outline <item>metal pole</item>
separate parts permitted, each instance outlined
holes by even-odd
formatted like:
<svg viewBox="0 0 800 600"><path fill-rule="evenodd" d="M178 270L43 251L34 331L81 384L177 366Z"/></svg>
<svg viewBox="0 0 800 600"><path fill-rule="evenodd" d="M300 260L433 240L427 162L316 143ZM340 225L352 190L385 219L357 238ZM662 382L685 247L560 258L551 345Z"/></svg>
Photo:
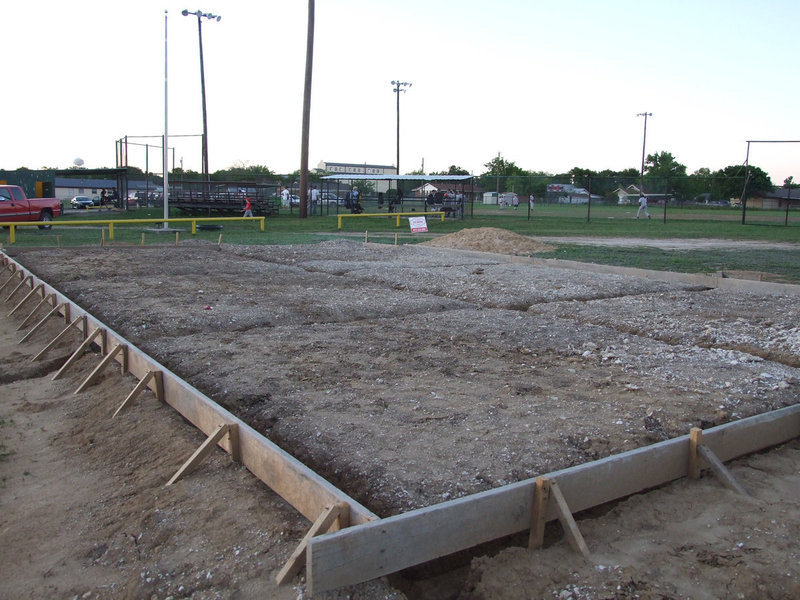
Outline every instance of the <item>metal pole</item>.
<svg viewBox="0 0 800 600"><path fill-rule="evenodd" d="M400 103L399 82L396 97L397 95L396 102L397 111L396 136L396 164L397 174L400 175Z"/></svg>
<svg viewBox="0 0 800 600"><path fill-rule="evenodd" d="M167 26L167 12L165 9L165 54L164 77L164 132L162 148L163 168L163 216L165 220L169 218L169 189L168 146L168 77ZM169 224L165 221L162 228L167 229Z"/></svg>
<svg viewBox="0 0 800 600"><path fill-rule="evenodd" d="M743 226L746 222L746 204L747 200L746 195L746 191L749 178L749 163L750 141L747 141L747 148L745 166L745 180L742 193L742 216L741 223Z"/></svg>

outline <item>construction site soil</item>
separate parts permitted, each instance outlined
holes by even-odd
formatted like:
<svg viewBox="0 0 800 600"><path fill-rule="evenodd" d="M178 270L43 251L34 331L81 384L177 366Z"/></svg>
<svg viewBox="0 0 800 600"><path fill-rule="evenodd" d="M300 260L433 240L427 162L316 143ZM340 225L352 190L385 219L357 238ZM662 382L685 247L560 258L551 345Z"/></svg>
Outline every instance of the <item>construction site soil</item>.
<svg viewBox="0 0 800 600"><path fill-rule="evenodd" d="M692 426L704 428L797 403L800 379L800 303L797 296L717 289L632 276L532 265L522 256L547 249L541 242L495 230L472 230L436 239L429 245L384 246L341 240L312 245L239 247L188 242L178 246L14 251L15 258L112 328L383 518L688 433ZM759 475L781 478L761 500L739 501L712 479L676 484L582 521L586 538L603 540L599 562L584 564L557 542L537 558L514 546L425 583L403 583L409 598L787 598L800 596L797 442L774 454L744 459L743 482L756 485ZM101 441L86 412L98 420L128 392L116 390L110 373L90 391L94 403L73 399L53 407L47 393L32 401L21 388L58 367L57 358L26 372L5 348L1 378L5 419L19 419L49 410L63 416L48 447L54 455L65 453L119 468L111 480L130 504L124 515L140 524L131 549L109 539L78 548L82 562L120 573L119 556L131 563L154 551L150 579L138 568L108 587L59 587L81 597L302 597L302 584L288 590L264 583L288 556L308 524L220 455L214 458L211 475L181 481L169 495L153 485L179 465L197 432L165 433L145 451L135 449L141 430L114 425L113 437ZM194 502L201 495L209 514L192 519L224 537L198 560L185 553L165 566L157 553L178 543L182 502ZM338 593L351 598L400 598L397 590L377 582ZM203 573L203 559L220 566L225 576L191 587L185 581ZM217 511L230 519L234 507L248 526L214 520ZM103 536L115 530L113 513L105 514ZM688 486L717 501L708 505L683 488ZM655 513L646 504L655 493L665 496ZM670 519L692 523L667 535ZM88 358L79 361L78 376L94 367ZM14 487L4 479L2 509ZM5 514L0 542L13 531ZM166 426L164 413L146 428ZM627 524L623 535L615 513Z"/></svg>

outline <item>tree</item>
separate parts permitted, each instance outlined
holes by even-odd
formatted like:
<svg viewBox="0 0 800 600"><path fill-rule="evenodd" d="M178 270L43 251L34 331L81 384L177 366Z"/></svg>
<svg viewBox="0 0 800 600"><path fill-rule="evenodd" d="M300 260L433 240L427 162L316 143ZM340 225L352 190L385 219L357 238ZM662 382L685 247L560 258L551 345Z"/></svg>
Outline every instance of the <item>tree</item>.
<svg viewBox="0 0 800 600"><path fill-rule="evenodd" d="M740 198L745 185L745 176L749 174L747 184L747 197L772 192L774 187L768 174L761 169L752 165L746 168L742 165L732 165L715 172L713 176L715 189L719 190L720 198Z"/></svg>
<svg viewBox="0 0 800 600"><path fill-rule="evenodd" d="M227 169L214 172L211 177L211 181L261 182L274 180L276 176L269 168L263 165L248 165L240 162Z"/></svg>
<svg viewBox="0 0 800 600"><path fill-rule="evenodd" d="M784 178L783 187L789 189L794 189L800 187L800 184L797 184L793 182L793 176L790 176L785 179Z"/></svg>
<svg viewBox="0 0 800 600"><path fill-rule="evenodd" d="M460 167L455 165L451 165L446 171L436 172L432 172L431 175L470 175L469 171Z"/></svg>
<svg viewBox="0 0 800 600"><path fill-rule="evenodd" d="M524 175L528 174L523 169L519 167L512 161L508 161L504 159L499 155L483 165L488 169L483 175L499 176L504 177Z"/></svg>
<svg viewBox="0 0 800 600"><path fill-rule="evenodd" d="M678 162L671 153L662 151L660 154L652 154L647 156L645 173L650 177L660 177L666 179L671 179L686 176L686 166Z"/></svg>

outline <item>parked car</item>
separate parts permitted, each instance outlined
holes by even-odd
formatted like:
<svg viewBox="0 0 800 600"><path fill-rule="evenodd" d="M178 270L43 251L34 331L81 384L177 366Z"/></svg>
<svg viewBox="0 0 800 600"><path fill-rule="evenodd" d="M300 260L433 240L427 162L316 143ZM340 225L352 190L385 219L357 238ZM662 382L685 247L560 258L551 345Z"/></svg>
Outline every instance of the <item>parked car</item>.
<svg viewBox="0 0 800 600"><path fill-rule="evenodd" d="M344 199L333 193L325 192L321 193L322 204L327 204L331 203L336 204L340 206L344 206L346 204Z"/></svg>
<svg viewBox="0 0 800 600"><path fill-rule="evenodd" d="M21 187L13 185L0 185L0 222L36 221L49 222L61 215L61 208L60 201L56 198L28 198ZM52 225L39 225L39 229L50 229Z"/></svg>
<svg viewBox="0 0 800 600"><path fill-rule="evenodd" d="M87 208L94 205L94 203L90 197L86 196L79 195L73 197L70 201L71 206L74 208Z"/></svg>

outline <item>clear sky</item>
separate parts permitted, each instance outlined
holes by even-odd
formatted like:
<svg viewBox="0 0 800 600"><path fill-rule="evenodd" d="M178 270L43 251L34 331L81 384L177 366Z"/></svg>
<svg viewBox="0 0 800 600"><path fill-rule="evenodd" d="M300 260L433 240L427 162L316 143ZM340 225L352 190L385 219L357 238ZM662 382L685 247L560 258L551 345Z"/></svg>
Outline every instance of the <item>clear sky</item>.
<svg viewBox="0 0 800 600"><path fill-rule="evenodd" d="M660 0L481 0L317 0L309 167L321 161L390 164L396 163L396 96L389 81L398 79L414 83L400 99L401 172L443 170L454 164L478 174L497 153L525 169L560 173L575 167L616 170L641 166L643 112L654 113L647 121L647 154L668 150L691 172L744 163L747 139L778 140L800 139L800 87L797 34L800 6L798 0ZM299 169L307 9L304 0L203 0L197 5L145 1L30 1L5 3L3 9L0 169L69 167L79 156L88 168L115 166L115 141L125 136L160 136L164 130L164 11L168 10L169 135L202 133L197 19L180 15L183 8L222 14L222 21L202 22L211 172L241 163L265 165L277 173ZM800 181L800 144L753 145L749 162L766 170L777 185L790 175ZM170 138L177 166L200 171L201 154L199 138ZM145 148L130 145L129 164L145 168ZM160 149L150 148L150 170L161 171Z"/></svg>

